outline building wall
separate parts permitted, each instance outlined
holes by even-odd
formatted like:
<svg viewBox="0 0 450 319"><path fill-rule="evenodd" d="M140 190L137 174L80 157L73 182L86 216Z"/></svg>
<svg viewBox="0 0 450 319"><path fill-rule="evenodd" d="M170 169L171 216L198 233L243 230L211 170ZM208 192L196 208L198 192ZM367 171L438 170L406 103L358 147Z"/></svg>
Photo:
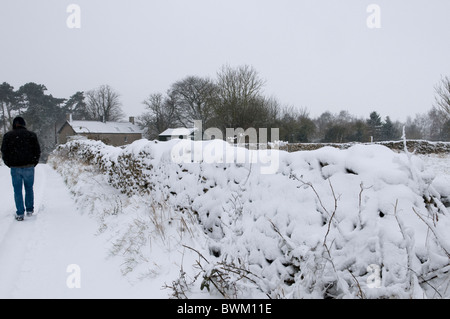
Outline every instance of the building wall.
<svg viewBox="0 0 450 319"><path fill-rule="evenodd" d="M59 130L58 137L58 144L63 144L67 143L67 141L68 137L76 135L74 130L66 123L60 131Z"/></svg>
<svg viewBox="0 0 450 319"><path fill-rule="evenodd" d="M108 145L115 146L121 146L125 145L130 144L137 140L142 139L142 134L138 133L130 133L124 134L126 133L97 134L93 133L95 134L79 134L85 136L89 139L95 140L99 140Z"/></svg>

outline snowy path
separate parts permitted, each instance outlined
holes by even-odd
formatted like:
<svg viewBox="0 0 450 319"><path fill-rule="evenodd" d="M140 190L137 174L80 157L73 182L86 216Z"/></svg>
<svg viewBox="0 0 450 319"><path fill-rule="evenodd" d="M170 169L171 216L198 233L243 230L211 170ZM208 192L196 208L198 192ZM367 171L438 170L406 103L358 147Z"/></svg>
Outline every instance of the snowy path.
<svg viewBox="0 0 450 319"><path fill-rule="evenodd" d="M19 222L14 220L13 215L15 211L9 169L4 166L0 167L0 298L151 298L156 296L143 294L142 290L132 286L121 275L116 261L106 259L107 253L106 243L95 235L97 228L93 220L77 211L74 203L61 177L47 165L38 165L36 169L35 196L35 206L38 211L36 215ZM68 278L80 278L80 288L69 288L67 283ZM68 265L77 265L80 271L68 271Z"/></svg>

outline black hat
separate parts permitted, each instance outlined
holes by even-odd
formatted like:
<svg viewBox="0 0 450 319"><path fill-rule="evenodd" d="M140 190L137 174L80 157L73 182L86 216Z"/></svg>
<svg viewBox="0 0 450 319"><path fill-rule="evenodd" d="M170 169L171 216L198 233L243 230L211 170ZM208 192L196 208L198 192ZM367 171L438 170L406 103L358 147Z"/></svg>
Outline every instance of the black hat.
<svg viewBox="0 0 450 319"><path fill-rule="evenodd" d="M26 123L25 121L22 117L18 116L19 117L14 118L13 123L13 129L18 129L16 128L20 126L22 127L26 127Z"/></svg>

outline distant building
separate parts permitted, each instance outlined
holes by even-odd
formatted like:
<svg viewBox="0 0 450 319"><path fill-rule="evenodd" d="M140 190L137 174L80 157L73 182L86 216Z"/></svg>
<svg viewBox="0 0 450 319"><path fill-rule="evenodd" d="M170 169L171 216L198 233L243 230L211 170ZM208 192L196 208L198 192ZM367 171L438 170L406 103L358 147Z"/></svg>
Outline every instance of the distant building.
<svg viewBox="0 0 450 319"><path fill-rule="evenodd" d="M193 128L170 128L159 134L159 140L162 141L167 141L173 139L189 139L193 140L194 138L194 133L195 129Z"/></svg>
<svg viewBox="0 0 450 319"><path fill-rule="evenodd" d="M117 146L121 146L129 144L137 140L142 139L142 130L134 124L134 118L130 117L130 122L112 122L90 121L84 121L72 120L70 116L58 131L58 143L63 144L72 139L83 137L89 139L101 141L108 145Z"/></svg>

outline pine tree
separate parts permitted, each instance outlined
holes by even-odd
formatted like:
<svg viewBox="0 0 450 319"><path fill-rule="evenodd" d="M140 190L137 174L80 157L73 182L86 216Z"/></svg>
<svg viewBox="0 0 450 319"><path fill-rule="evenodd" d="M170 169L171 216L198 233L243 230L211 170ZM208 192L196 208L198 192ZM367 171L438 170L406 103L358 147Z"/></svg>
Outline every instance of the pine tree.
<svg viewBox="0 0 450 319"><path fill-rule="evenodd" d="M374 111L375 112L370 113L370 117L367 121L369 135L373 137L373 141L379 141L381 136L381 132L382 124L381 117L378 113Z"/></svg>
<svg viewBox="0 0 450 319"><path fill-rule="evenodd" d="M57 125L66 117L62 105L66 99L56 98L51 95L44 94L47 88L43 85L30 82L20 87L17 93L19 96L19 111L26 120L28 128L37 134L41 145L42 157L45 161L47 155L56 147L56 139Z"/></svg>
<svg viewBox="0 0 450 319"><path fill-rule="evenodd" d="M17 100L17 95L14 91L14 87L4 81L0 86L0 97L1 115L2 117L1 124L3 127L3 133L6 133L12 126L13 116L12 112Z"/></svg>
<svg viewBox="0 0 450 319"><path fill-rule="evenodd" d="M396 128L391 120L389 116L387 116L384 123L382 123L381 132L381 139L385 141L395 139L399 137Z"/></svg>
<svg viewBox="0 0 450 319"><path fill-rule="evenodd" d="M66 114L72 114L73 118L77 120L87 120L89 117L86 107L84 92L79 91L74 94L65 102L64 107L63 107Z"/></svg>

